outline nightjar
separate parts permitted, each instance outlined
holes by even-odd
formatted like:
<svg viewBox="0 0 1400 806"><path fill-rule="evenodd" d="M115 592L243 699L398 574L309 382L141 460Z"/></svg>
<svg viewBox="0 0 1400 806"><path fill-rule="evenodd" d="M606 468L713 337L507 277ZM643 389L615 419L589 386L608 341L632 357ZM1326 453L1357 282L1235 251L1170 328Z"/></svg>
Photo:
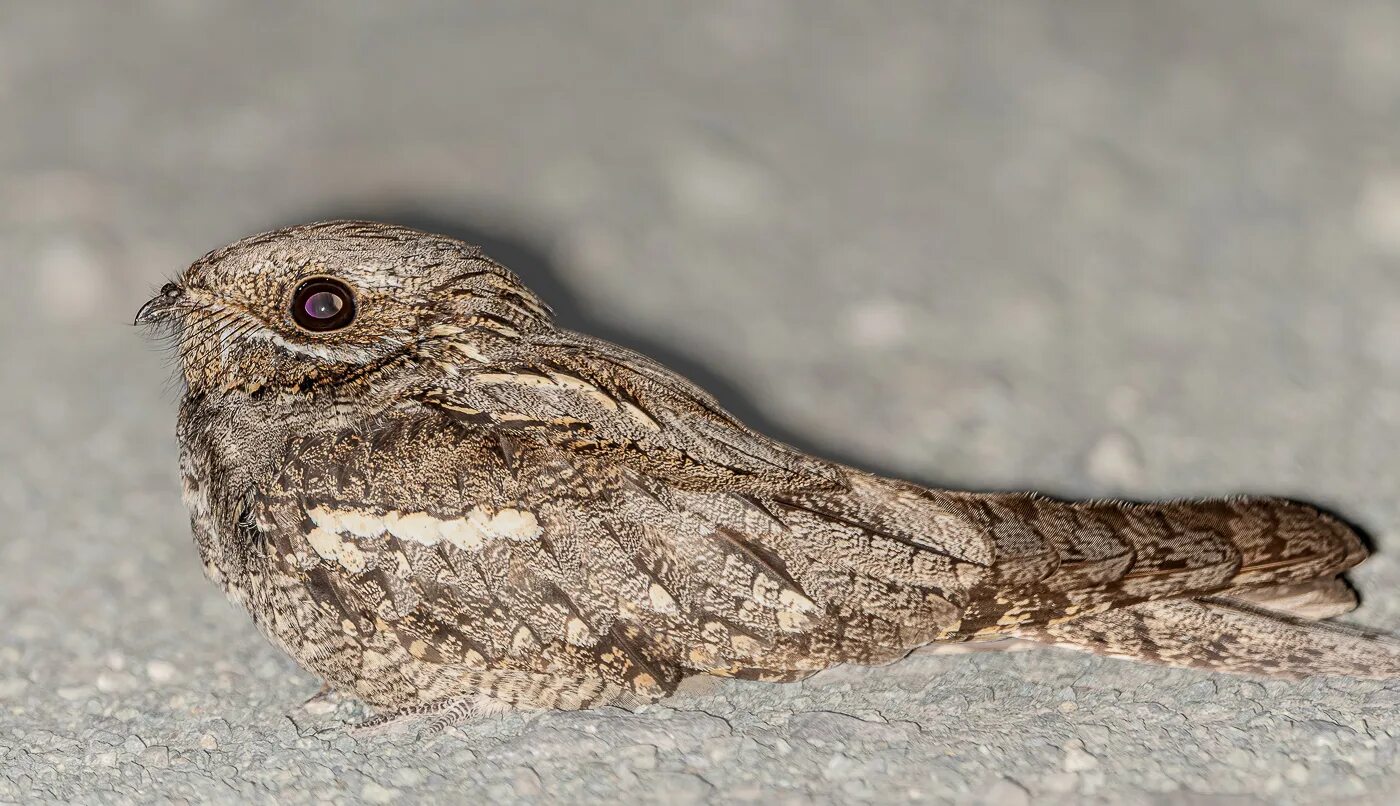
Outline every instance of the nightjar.
<svg viewBox="0 0 1400 806"><path fill-rule="evenodd" d="M1339 574L1367 556L1358 536L1341 522L1307 506L1271 497L1147 504L1062 502L1030 494L983 494L930 489L808 456L744 427L701 389L645 356L553 325L550 309L505 268L466 243L401 227L365 222L327 222L259 234L205 255L142 307L136 321L168 330L176 346L183 389L178 425L184 495L203 567L272 641L335 690L363 699L389 719L434 714L438 724L498 708L565 709L656 701L693 674L790 682L839 663L884 664L925 645L1012 638L1156 663L1262 675L1400 675L1400 648L1387 638L1317 621L1352 609L1356 599Z"/></svg>

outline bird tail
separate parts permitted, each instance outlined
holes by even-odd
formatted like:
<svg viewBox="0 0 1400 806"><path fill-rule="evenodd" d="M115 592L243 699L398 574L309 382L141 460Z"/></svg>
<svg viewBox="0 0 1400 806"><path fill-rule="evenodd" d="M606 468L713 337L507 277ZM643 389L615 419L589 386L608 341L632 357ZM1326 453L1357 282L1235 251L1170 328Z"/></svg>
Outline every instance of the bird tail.
<svg viewBox="0 0 1400 806"><path fill-rule="evenodd" d="M1239 589L1229 589L1216 595L1234 602L1253 606L1307 620L1320 620L1336 617L1352 611L1358 606L1358 599L1354 590L1342 577L1336 576L1295 583Z"/></svg>
<svg viewBox="0 0 1400 806"><path fill-rule="evenodd" d="M1198 668L1218 672L1292 679L1320 676L1342 676L1371 679L1400 678L1400 638L1338 624L1314 621L1245 601L1242 597L1225 595L1202 598L1152 601L1018 633L1017 637L1103 655L1177 667Z"/></svg>

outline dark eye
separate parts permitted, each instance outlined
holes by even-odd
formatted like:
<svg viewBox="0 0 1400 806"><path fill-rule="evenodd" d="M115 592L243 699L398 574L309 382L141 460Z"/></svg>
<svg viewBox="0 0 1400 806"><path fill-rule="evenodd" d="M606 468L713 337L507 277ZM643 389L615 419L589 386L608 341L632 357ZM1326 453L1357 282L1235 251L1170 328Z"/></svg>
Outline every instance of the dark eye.
<svg viewBox="0 0 1400 806"><path fill-rule="evenodd" d="M291 310L292 317L299 326L309 331L322 332L344 328L353 321L355 314L354 300L349 288L339 281L327 278L318 278L304 281L294 292Z"/></svg>

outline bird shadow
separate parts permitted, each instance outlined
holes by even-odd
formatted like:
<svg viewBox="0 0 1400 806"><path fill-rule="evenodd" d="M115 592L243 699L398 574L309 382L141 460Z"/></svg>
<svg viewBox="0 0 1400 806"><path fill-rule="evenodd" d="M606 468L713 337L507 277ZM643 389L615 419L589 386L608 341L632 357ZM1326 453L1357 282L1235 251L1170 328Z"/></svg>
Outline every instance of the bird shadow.
<svg viewBox="0 0 1400 806"><path fill-rule="evenodd" d="M850 455L807 434L797 432L774 419L729 377L668 341L627 327L598 314L582 303L568 281L571 272L552 258L544 242L490 216L454 215L429 211L413 205L356 206L342 205L313 210L304 220L356 219L396 224L457 239L481 247L485 254L510 269L554 310L559 326L594 336L644 354L684 376L714 396L724 408L750 428L807 453L886 476L907 477L908 473L872 462L868 457Z"/></svg>

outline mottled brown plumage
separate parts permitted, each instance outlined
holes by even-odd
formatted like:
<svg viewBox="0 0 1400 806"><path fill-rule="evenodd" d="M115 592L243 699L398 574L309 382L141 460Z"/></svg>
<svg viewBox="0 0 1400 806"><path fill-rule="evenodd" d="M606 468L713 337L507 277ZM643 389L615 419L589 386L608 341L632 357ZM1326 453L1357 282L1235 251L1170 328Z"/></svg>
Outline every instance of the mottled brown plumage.
<svg viewBox="0 0 1400 806"><path fill-rule="evenodd" d="M1366 556L1353 531L1303 504L1264 498L1154 504L1066 503L1030 495L940 491L879 477L803 454L747 429L697 387L640 354L553 326L549 309L505 269L467 244L381 223L330 222L258 235L208 254L142 309L137 320L171 328L185 387L178 427L186 502L205 569L277 645L332 686L393 715L438 713L440 723L492 708L574 708L656 700L693 673L790 681L838 663L884 663L923 645L1014 637L1160 663L1291 677L1318 673L1386 677L1400 673L1400 651L1388 640L1304 620L1348 610L1354 599L1337 575Z"/></svg>

